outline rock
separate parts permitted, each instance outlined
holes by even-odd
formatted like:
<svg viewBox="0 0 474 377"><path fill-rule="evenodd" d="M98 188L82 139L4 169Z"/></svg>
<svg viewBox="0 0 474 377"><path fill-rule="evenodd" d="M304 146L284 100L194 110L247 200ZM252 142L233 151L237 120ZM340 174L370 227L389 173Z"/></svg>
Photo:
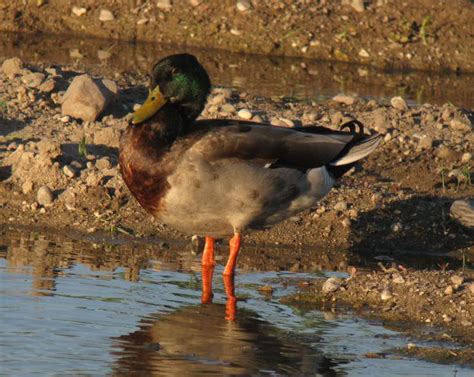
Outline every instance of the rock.
<svg viewBox="0 0 474 377"><path fill-rule="evenodd" d="M225 97L224 94L216 94L218 95L211 96L208 101L209 105L220 105L225 101Z"/></svg>
<svg viewBox="0 0 474 377"><path fill-rule="evenodd" d="M355 98L354 97L342 94L338 94L332 98L333 101L338 103L342 103L346 105L350 105L354 104L355 100Z"/></svg>
<svg viewBox="0 0 474 377"><path fill-rule="evenodd" d="M341 221L341 225L342 224L344 228L346 228L350 227L351 223L351 220L349 218L345 218Z"/></svg>
<svg viewBox="0 0 474 377"><path fill-rule="evenodd" d="M460 119L452 119L449 123L450 128L454 129L452 130L465 131L471 131L471 125L468 120Z"/></svg>
<svg viewBox="0 0 474 377"><path fill-rule="evenodd" d="M167 11L171 9L172 9L173 5L172 6L171 0L158 0L156 4L158 9L162 10L166 10Z"/></svg>
<svg viewBox="0 0 474 377"><path fill-rule="evenodd" d="M433 144L433 139L430 137L426 135L422 136L419 142L419 145L421 149L431 149Z"/></svg>
<svg viewBox="0 0 474 377"><path fill-rule="evenodd" d="M447 295L452 295L454 293L454 289L451 285L447 285L449 286L444 290L444 294Z"/></svg>
<svg viewBox="0 0 474 377"><path fill-rule="evenodd" d="M467 290L470 294L474 296L474 283L471 283L467 285Z"/></svg>
<svg viewBox="0 0 474 377"><path fill-rule="evenodd" d="M138 26L139 25L143 25L147 24L149 20L146 18L142 18L140 19L136 22Z"/></svg>
<svg viewBox="0 0 474 377"><path fill-rule="evenodd" d="M25 195L26 194L30 193L33 189L33 182L30 180L26 180L22 185L22 191Z"/></svg>
<svg viewBox="0 0 474 377"><path fill-rule="evenodd" d="M450 279L453 284L458 287L462 285L464 281L464 278L460 276L456 275L455 275L450 278Z"/></svg>
<svg viewBox="0 0 474 377"><path fill-rule="evenodd" d="M225 104L221 107L221 111L225 113L232 113L236 111L235 107L231 104Z"/></svg>
<svg viewBox="0 0 474 377"><path fill-rule="evenodd" d="M399 97L394 97L391 99L391 103L392 107L396 109L405 111L408 110L408 106L406 102L403 98L398 96Z"/></svg>
<svg viewBox="0 0 474 377"><path fill-rule="evenodd" d="M40 86L46 77L45 74L38 72L34 72L36 73L30 73L23 76L22 79L23 83L27 86L31 88L36 88Z"/></svg>
<svg viewBox="0 0 474 377"><path fill-rule="evenodd" d="M390 300L393 296L393 295L390 289L386 288L381 293L381 299L384 301Z"/></svg>
<svg viewBox="0 0 474 377"><path fill-rule="evenodd" d="M397 284L403 284L405 283L405 279L400 275L398 274L392 278L392 281Z"/></svg>
<svg viewBox="0 0 474 377"><path fill-rule="evenodd" d="M349 0L349 2L353 9L357 11L358 12L364 12L365 9L364 0Z"/></svg>
<svg viewBox="0 0 474 377"><path fill-rule="evenodd" d="M328 279L323 283L322 290L323 293L326 294L334 292L339 289L342 283L342 281L340 278L332 277Z"/></svg>
<svg viewBox="0 0 474 377"><path fill-rule="evenodd" d="M111 55L111 52L107 50L99 50L97 51L97 55L99 59L99 60L104 61L110 59Z"/></svg>
<svg viewBox="0 0 474 377"><path fill-rule="evenodd" d="M344 201L341 201L337 203L334 206L334 210L339 211L343 211L347 210L348 206L347 205Z"/></svg>
<svg viewBox="0 0 474 377"><path fill-rule="evenodd" d="M358 53L359 56L365 58L369 58L370 56L370 55L366 49L361 48Z"/></svg>
<svg viewBox="0 0 474 377"><path fill-rule="evenodd" d="M50 79L45 81L40 85L39 85L38 89L43 92L52 92L55 88L55 81L52 79Z"/></svg>
<svg viewBox="0 0 474 377"><path fill-rule="evenodd" d="M194 7L196 7L200 5L203 1L204 0L190 0L190 4Z"/></svg>
<svg viewBox="0 0 474 377"><path fill-rule="evenodd" d="M464 163L465 163L469 162L472 158L472 154L468 152L467 152L463 154L461 158L461 162Z"/></svg>
<svg viewBox="0 0 474 377"><path fill-rule="evenodd" d="M63 167L63 171L66 176L70 178L72 178L76 176L76 171L72 166L68 165L67 165Z"/></svg>
<svg viewBox="0 0 474 377"><path fill-rule="evenodd" d="M97 169L102 170L109 169L113 166L112 165L108 157L104 157L98 160L97 160L95 165Z"/></svg>
<svg viewBox="0 0 474 377"><path fill-rule="evenodd" d="M87 121L95 121L100 114L118 93L115 83L109 80L93 80L89 75L85 74L84 75L76 76L70 85L63 97L62 104L62 115L67 115Z"/></svg>
<svg viewBox="0 0 474 377"><path fill-rule="evenodd" d="M83 15L87 12L87 9L83 7L75 6L73 6L72 11L72 12L74 15L79 17Z"/></svg>
<svg viewBox="0 0 474 377"><path fill-rule="evenodd" d="M392 224L391 227L392 232L396 233L401 231L402 229L403 228L401 223L399 222Z"/></svg>
<svg viewBox="0 0 474 377"><path fill-rule="evenodd" d="M2 65L2 70L4 74L11 78L22 74L24 66L22 60L17 57L15 57L8 59L4 60L3 64Z"/></svg>
<svg viewBox="0 0 474 377"><path fill-rule="evenodd" d="M37 148L40 155L40 157L46 157L50 159L54 159L59 156L61 155L61 150L60 143L57 142L51 139L43 139L36 143L36 148Z"/></svg>
<svg viewBox="0 0 474 377"><path fill-rule="evenodd" d="M107 127L99 130L94 133L93 139L93 143L96 144L101 144L113 147L119 147L119 143L120 137L121 136L120 131L117 130L111 127Z"/></svg>
<svg viewBox="0 0 474 377"><path fill-rule="evenodd" d="M54 199L53 194L51 190L48 186L44 185L38 189L37 194L37 201L39 205L46 206L52 204L52 203Z"/></svg>
<svg viewBox="0 0 474 377"><path fill-rule="evenodd" d="M452 159L456 159L457 153L451 150L445 146L443 144L436 149L435 154L438 157L442 159L447 159L451 160Z"/></svg>
<svg viewBox="0 0 474 377"><path fill-rule="evenodd" d="M446 314L444 314L442 315L443 321L447 323L452 322L453 318Z"/></svg>
<svg viewBox="0 0 474 377"><path fill-rule="evenodd" d="M100 11L99 18L100 21L105 22L113 21L115 18L113 14L110 10L105 9L101 9Z"/></svg>
<svg viewBox="0 0 474 377"><path fill-rule="evenodd" d="M92 187L97 187L99 184L101 180L101 177L97 174L95 172L91 172L86 178L85 182L87 186Z"/></svg>
<svg viewBox="0 0 474 377"><path fill-rule="evenodd" d="M241 109L237 114L240 118L248 120L252 118L252 113L247 109Z"/></svg>
<svg viewBox="0 0 474 377"><path fill-rule="evenodd" d="M289 127L291 128L295 126L294 122L292 120L285 118L281 117L283 118L278 119L283 123L284 126Z"/></svg>
<svg viewBox="0 0 474 377"><path fill-rule="evenodd" d="M238 3L237 1L236 8L241 12L245 12L250 10L251 8L251 4L247 1L239 1Z"/></svg>
<svg viewBox="0 0 474 377"><path fill-rule="evenodd" d="M389 133L387 133L384 138L384 142L388 142L392 139L392 135Z"/></svg>
<svg viewBox="0 0 474 377"><path fill-rule="evenodd" d="M450 215L460 223L465 226L469 228L474 228L474 199L468 199L464 200L457 200L451 205L450 210Z"/></svg>

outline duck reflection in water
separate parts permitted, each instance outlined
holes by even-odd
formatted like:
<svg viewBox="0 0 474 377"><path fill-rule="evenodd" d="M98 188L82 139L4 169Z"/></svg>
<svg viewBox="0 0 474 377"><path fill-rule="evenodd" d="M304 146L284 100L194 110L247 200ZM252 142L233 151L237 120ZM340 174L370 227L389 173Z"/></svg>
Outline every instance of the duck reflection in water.
<svg viewBox="0 0 474 377"><path fill-rule="evenodd" d="M239 314L234 321L228 321L223 318L223 311L229 309L220 304L210 304L186 306L168 314L156 314L142 320L137 331L114 339L112 353L118 358L113 368L113 375L128 375L172 376L213 374L218 375L310 375L321 374L327 376L336 375L335 362L327 358L313 346L319 339L312 334L309 339L288 335L264 320L255 313L246 309L240 309Z"/></svg>

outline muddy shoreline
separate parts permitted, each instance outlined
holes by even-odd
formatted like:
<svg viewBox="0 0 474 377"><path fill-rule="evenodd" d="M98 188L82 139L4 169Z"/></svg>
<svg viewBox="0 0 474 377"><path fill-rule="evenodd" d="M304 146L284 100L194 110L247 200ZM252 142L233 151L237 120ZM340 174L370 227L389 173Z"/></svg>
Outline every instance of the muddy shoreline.
<svg viewBox="0 0 474 377"><path fill-rule="evenodd" d="M326 305L338 302L353 308L369 308L370 315L383 320L434 325L471 349L473 342L474 295L472 291L474 250L471 231L450 217L449 210L453 200L474 197L472 182L473 111L448 104L410 107L400 98L387 105L360 97L340 96L319 104L286 98L265 98L226 88L214 88L202 117L239 119L240 110L248 110L255 121L269 122L276 126L291 127L318 124L336 129L344 122L354 117L362 121L367 127L383 134L384 142L378 150L343 179L335 189L314 208L269 230L249 234L239 261L239 267L250 270L280 271L343 271L353 275L328 295L322 295L322 281L309 282L305 293L296 297L298 301ZM25 63L23 70L12 78L0 72L0 124L0 225L5 232L11 227L34 230L46 229L116 242L119 238L125 243L141 240L159 249L172 250L189 244L189 237L160 224L141 209L123 184L117 168L118 140L134 106L145 98L147 81L144 76L118 73L108 78L118 84L118 97L96 121L84 122L61 114L61 98L78 71L70 66ZM45 184L52 191L51 201L41 205L37 192ZM221 260L226 257L226 241L219 242L218 254ZM386 288L391 290L391 298L383 301L380 296ZM463 277L460 285L450 281L453 276ZM32 78L42 78L37 86L31 83Z"/></svg>
<svg viewBox="0 0 474 377"><path fill-rule="evenodd" d="M430 71L474 72L474 28L471 21L474 17L474 6L467 0L438 1L428 0L409 2L365 1L364 9L351 6L352 1L317 1L313 2L271 1L264 2L220 0L206 1L192 0L123 2L105 0L98 3L92 0L83 1L77 5L59 0L49 0L36 3L16 0L0 4L0 30L14 32L63 34L120 40L157 42L202 48L216 48L229 51L286 56L294 56L331 61L359 63L389 69L418 69Z"/></svg>

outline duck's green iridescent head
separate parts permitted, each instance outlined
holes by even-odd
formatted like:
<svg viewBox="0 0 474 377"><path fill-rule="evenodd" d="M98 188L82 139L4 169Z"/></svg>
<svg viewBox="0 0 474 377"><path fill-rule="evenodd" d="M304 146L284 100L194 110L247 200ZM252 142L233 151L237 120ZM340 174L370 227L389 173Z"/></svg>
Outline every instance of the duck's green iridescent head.
<svg viewBox="0 0 474 377"><path fill-rule="evenodd" d="M151 72L151 84L149 96L144 103L134 114L132 121L133 124L139 124L152 117L167 103L172 104L180 114L190 122L194 121L203 109L210 90L210 80L205 70L193 55L185 54L179 54L166 57L155 64Z"/></svg>

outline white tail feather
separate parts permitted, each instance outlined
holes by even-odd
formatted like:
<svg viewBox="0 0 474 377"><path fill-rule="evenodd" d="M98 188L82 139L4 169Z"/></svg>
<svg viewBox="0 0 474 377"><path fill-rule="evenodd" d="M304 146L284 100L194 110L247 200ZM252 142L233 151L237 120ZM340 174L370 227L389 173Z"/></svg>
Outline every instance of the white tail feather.
<svg viewBox="0 0 474 377"><path fill-rule="evenodd" d="M349 149L345 155L340 158L336 160L331 162L330 165L334 166L338 166L345 165L355 162L365 157L375 150L381 141L381 135L377 134L365 139L364 139L356 143Z"/></svg>

